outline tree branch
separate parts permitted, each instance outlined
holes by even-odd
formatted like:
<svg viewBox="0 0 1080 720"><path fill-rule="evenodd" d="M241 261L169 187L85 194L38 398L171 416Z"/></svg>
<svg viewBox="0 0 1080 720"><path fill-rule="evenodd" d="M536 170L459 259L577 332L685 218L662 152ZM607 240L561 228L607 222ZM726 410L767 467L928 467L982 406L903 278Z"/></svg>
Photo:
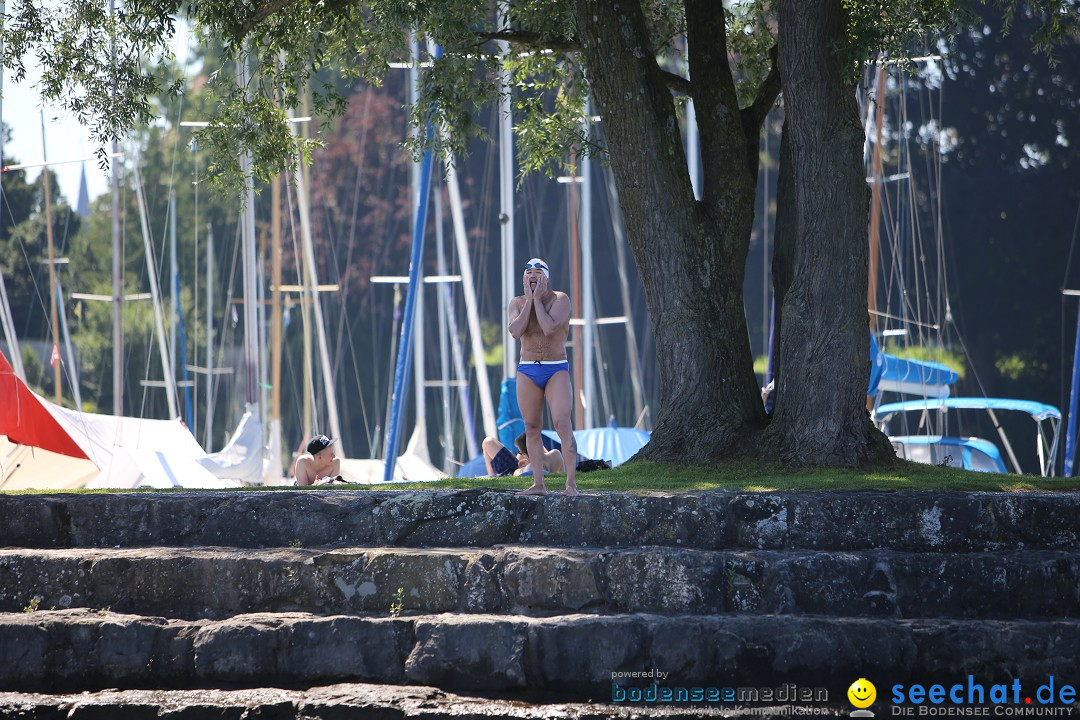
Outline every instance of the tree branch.
<svg viewBox="0 0 1080 720"><path fill-rule="evenodd" d="M558 52L578 52L582 49L577 38L571 38L563 42L547 42L537 33L522 31L503 30L499 31L478 33L478 37L483 41L499 40L535 49L546 49ZM689 80L675 73L661 69L662 74L667 85L672 91L689 96L691 92L691 84Z"/></svg>
<svg viewBox="0 0 1080 720"><path fill-rule="evenodd" d="M505 41L512 45L517 45L537 50L551 50L557 52L576 52L581 50L578 40L573 37L554 42L534 32L510 30L499 30L501 31L481 32L476 35L483 41ZM280 2L284 0L274 0Z"/></svg>
<svg viewBox="0 0 1080 720"><path fill-rule="evenodd" d="M478 32L477 36L480 42L495 41L502 41L536 50L550 50L556 52L577 52L582 49L576 37L553 40L534 32L515 30L497 30L499 31ZM254 11L240 27L242 37L251 32L256 25L298 2L298 0L268 0ZM359 0L343 0L342 5L351 4Z"/></svg>
<svg viewBox="0 0 1080 720"><path fill-rule="evenodd" d="M743 121L748 137L758 135L762 124L775 103L782 89L778 58L778 47L774 44L769 52L771 61L771 67L767 76L759 87L755 98L752 104L741 111Z"/></svg>
<svg viewBox="0 0 1080 720"><path fill-rule="evenodd" d="M733 221L732 213L749 186L752 197L754 177L741 171L746 145L736 88L729 61L725 15L718 11L713 0L685 0L689 68L699 135L703 179L701 196L703 205L719 223Z"/></svg>
<svg viewBox="0 0 1080 720"><path fill-rule="evenodd" d="M271 0L258 7L255 11L244 23L241 27L241 37L245 37L253 30L255 26L284 9L295 3L298 0Z"/></svg>
<svg viewBox="0 0 1080 720"><path fill-rule="evenodd" d="M687 79L679 75L666 70L660 69L668 87L672 90L678 93L689 96L691 95L691 82Z"/></svg>
<svg viewBox="0 0 1080 720"><path fill-rule="evenodd" d="M771 66L769 73L760 86L753 102L750 106L741 110L740 114L746 140L747 166L752 176L756 177L759 169L759 139L763 123L775 102L782 88L782 83L779 69L778 52L778 46L774 44L770 50Z"/></svg>

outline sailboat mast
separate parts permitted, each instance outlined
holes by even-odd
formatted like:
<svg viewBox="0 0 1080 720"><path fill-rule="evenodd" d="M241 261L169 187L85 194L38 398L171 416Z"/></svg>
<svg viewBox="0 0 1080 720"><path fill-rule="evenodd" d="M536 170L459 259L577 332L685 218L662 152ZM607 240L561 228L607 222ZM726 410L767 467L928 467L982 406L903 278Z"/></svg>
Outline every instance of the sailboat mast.
<svg viewBox="0 0 1080 720"><path fill-rule="evenodd" d="M271 454L271 462L269 467L270 481L279 481L282 475L281 459L282 455L281 393L283 313L281 284L282 280L281 189L282 176L278 175L271 180L271 340L270 350L271 354L269 446ZM274 86L274 102L276 107L280 100L280 87ZM278 60L284 60L283 52Z"/></svg>
<svg viewBox="0 0 1080 720"><path fill-rule="evenodd" d="M310 438L314 433L315 419L314 399L315 395L315 382L312 359L314 351L311 316L315 295L314 291L309 292L306 277L306 269L301 282L304 288L301 300L302 338L302 381L304 386L302 420L304 439ZM302 192L302 185L297 188L298 197ZM304 211L300 210L301 219ZM300 174L301 181L305 175ZM303 228L303 219L300 224Z"/></svg>
<svg viewBox="0 0 1080 720"><path fill-rule="evenodd" d="M424 361L426 357L424 323L424 285L423 258L421 254L419 262L419 281L416 287L416 299L412 327L413 372L415 421L414 426L414 433L418 431L426 432L426 397ZM420 58L418 37L416 32L410 34L409 103L410 107L415 107L419 97L419 66ZM414 161L411 165L412 229L415 236L417 230L419 203L427 201L427 193L421 198L421 164ZM421 129L417 128L413 131L419 133ZM419 232L425 231L421 227Z"/></svg>
<svg viewBox="0 0 1080 720"><path fill-rule="evenodd" d="M259 399L258 377L259 343L259 332L256 301L257 294L256 279L256 250L254 208L254 180L252 172L252 156L249 149L244 149L240 157L240 166L244 179L245 188L242 233L242 271L244 286L244 320L245 334L244 351L246 370L245 400L250 405L257 406ZM242 52L237 62L237 84L242 89L246 89L249 81L247 52Z"/></svg>
<svg viewBox="0 0 1080 720"><path fill-rule="evenodd" d="M179 284L176 231L176 198L175 189L170 182L167 211L169 227L170 279L170 313L169 336L170 363L175 372L177 368L177 349L176 338L178 319L179 297Z"/></svg>
<svg viewBox="0 0 1080 720"><path fill-rule="evenodd" d="M119 204L119 167L117 142L114 138L111 143L110 174L111 187L112 260L113 295L112 300L113 322L113 414L119 417L123 415L124 376L124 329L123 325L124 295L123 289L124 281L123 252L120 229ZM115 60L115 37L111 37L110 46L110 53ZM110 17L115 17L115 0L110 0ZM114 61L113 95L115 96L115 63Z"/></svg>
<svg viewBox="0 0 1080 720"><path fill-rule="evenodd" d="M629 290L629 282L627 277L625 251L626 242L624 234L620 207L611 172L607 170L605 174L605 184L607 189L609 209L615 240L616 261L618 273L620 294L624 315L627 319L625 324L629 366L634 402L635 426L643 417L646 409L642 384L639 355Z"/></svg>
<svg viewBox="0 0 1080 720"><path fill-rule="evenodd" d="M497 438L498 432L492 397L483 350L482 337L469 249L466 234L460 190L454 165L452 158L448 157L445 164L446 174L446 182L449 193L456 247L459 259L473 359L476 371L485 435Z"/></svg>
<svg viewBox="0 0 1080 720"><path fill-rule="evenodd" d="M882 201L881 196L883 179L882 160L882 129L884 109L885 77L885 66L882 62L878 68L875 121L875 141L872 164L872 199L871 204L869 262L869 279L867 299L871 330L876 329L876 304L878 277L879 239Z"/></svg>
<svg viewBox="0 0 1080 720"><path fill-rule="evenodd" d="M1074 473L1077 441L1077 424L1078 394L1080 394L1080 311L1078 311L1072 372L1069 397L1067 429L1065 439L1065 447L1063 473L1063 477L1072 477ZM1080 295L1080 291L1066 289L1062 291L1063 295ZM1080 214L1078 214L1078 226L1080 226Z"/></svg>
<svg viewBox="0 0 1080 720"><path fill-rule="evenodd" d="M283 316L281 287L282 279L281 199L281 184L279 176L271 180L271 192L272 214L271 218L272 298L271 382L270 448L281 447L281 392L282 354L282 334ZM273 457L273 467L280 470L280 457Z"/></svg>
<svg viewBox="0 0 1080 720"><path fill-rule="evenodd" d="M514 255L513 138L513 125L510 76L505 67L505 60L509 53L509 44L505 41L498 41L499 54L505 59L499 70L498 79L500 96L499 103L499 131L500 213L502 276L501 314L502 320L504 379L514 378L516 374L515 342L509 331L508 309L510 300L516 295L521 281L521 274L515 271ZM508 2L501 0L498 4L498 25L500 30L509 29L508 12Z"/></svg>
<svg viewBox="0 0 1080 720"><path fill-rule="evenodd" d="M580 212L582 295L581 304L584 325L582 329L583 343L581 350L583 378L583 383L577 391L583 394L583 402L584 414L579 419L581 429L589 429L595 426L595 379L597 375L594 371L595 346L594 341L596 323L593 285L594 279L592 241L592 174L592 160L583 155L581 159L581 214ZM586 99L585 112L586 116L585 129L587 137L591 128L590 113L590 103Z"/></svg>
<svg viewBox="0 0 1080 720"><path fill-rule="evenodd" d="M78 374L65 312L60 312L59 317L61 333L63 338L70 373L69 378L76 409L83 410ZM57 281L57 302L61 308L63 305L63 297L62 284L58 276Z"/></svg>
<svg viewBox="0 0 1080 720"><path fill-rule="evenodd" d="M294 180L297 191L297 200L300 219L303 259L305 270L305 304L310 304L314 317L315 334L317 338L330 431L337 441L337 451L341 454L346 453L342 442L336 397L321 305L318 299L318 281L311 230L309 201L302 171L303 158L298 156Z"/></svg>
<svg viewBox="0 0 1080 720"><path fill-rule="evenodd" d="M438 313L439 349L442 393L441 398L443 422L442 430L443 438L443 471L452 474L450 459L453 453L453 436L451 425L450 399L452 390L450 368L451 353L447 329L449 321L448 294L443 292L447 288L436 286L437 307ZM440 276L447 275L444 243L442 196L441 188L436 188L434 195L437 271Z"/></svg>
<svg viewBox="0 0 1080 720"><path fill-rule="evenodd" d="M569 225L569 252L571 276L571 299L572 305L571 318L578 319L582 317L580 222L578 191L578 168L576 149L572 148L570 152L570 165L575 174L568 179ZM584 428L583 385L583 369L582 365L583 347L581 325L572 322L571 333L573 352L574 427Z"/></svg>
<svg viewBox="0 0 1080 720"><path fill-rule="evenodd" d="M415 205L416 217L413 227L413 236L409 270L409 283L402 322L398 354L396 361L392 394L390 420L387 430L385 451L384 481L392 481L396 465L405 398L408 388L408 366L412 359L413 342L416 335L413 324L416 317L417 296L422 289L423 279L422 267L427 208L434 152L429 148L424 153L420 169L417 201ZM437 60L442 54L441 46L434 46L433 58ZM433 130L430 121L426 123L429 138ZM423 407L417 407L418 417L420 412Z"/></svg>
<svg viewBox="0 0 1080 720"><path fill-rule="evenodd" d="M79 386L79 380L68 326L65 313L59 311L59 318L61 334L63 339L69 368L69 381L74 399L76 409L81 410L82 406L81 394ZM63 297L62 284L58 276L57 281L57 302L59 306L63 307Z"/></svg>
<svg viewBox="0 0 1080 720"><path fill-rule="evenodd" d="M155 330L161 362L163 379L168 401L170 420L180 416L176 395L175 376L172 369L162 316L160 291L157 275L157 267L154 256L144 190L140 173L136 164L135 171L135 190L139 209L147 271L151 292Z"/></svg>
<svg viewBox="0 0 1080 720"><path fill-rule="evenodd" d="M43 163L42 173L44 188L50 286L50 318L53 343L52 362L54 374L55 403L61 405L61 364L58 359L59 328L57 300L57 285L53 230L51 214L51 196L50 175L45 138L44 114L42 110L41 115L41 129L43 152Z"/></svg>
<svg viewBox="0 0 1080 720"><path fill-rule="evenodd" d="M194 426L194 418L192 406L191 387L188 373L186 344L182 311L180 304L181 287L177 256L177 212L175 187L170 185L169 199L170 256L172 277L171 290L170 359L174 375L179 374L184 396L184 418L190 430ZM180 364L176 365L179 351Z"/></svg>
<svg viewBox="0 0 1080 720"><path fill-rule="evenodd" d="M214 379L213 356L213 305L214 285L213 281L215 252L213 231L211 223L207 221L206 228L206 314L206 355L205 364L207 376L206 387L206 406L204 446L208 453L212 450L214 408L213 401Z"/></svg>

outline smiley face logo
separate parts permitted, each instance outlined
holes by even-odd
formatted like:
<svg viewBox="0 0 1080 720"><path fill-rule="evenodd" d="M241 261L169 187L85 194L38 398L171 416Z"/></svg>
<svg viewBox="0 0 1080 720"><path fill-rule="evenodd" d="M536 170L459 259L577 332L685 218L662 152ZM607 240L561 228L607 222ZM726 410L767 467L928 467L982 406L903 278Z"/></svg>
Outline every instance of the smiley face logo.
<svg viewBox="0 0 1080 720"><path fill-rule="evenodd" d="M872 683L864 678L860 678L848 688L847 695L851 704L857 708L863 709L868 707L873 704L876 698L876 688Z"/></svg>

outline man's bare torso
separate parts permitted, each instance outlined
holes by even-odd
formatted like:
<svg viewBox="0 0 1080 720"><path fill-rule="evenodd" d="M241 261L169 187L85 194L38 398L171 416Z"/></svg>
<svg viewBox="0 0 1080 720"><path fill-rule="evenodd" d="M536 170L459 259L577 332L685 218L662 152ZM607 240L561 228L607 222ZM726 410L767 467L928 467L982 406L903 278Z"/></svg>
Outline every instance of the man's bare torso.
<svg viewBox="0 0 1080 720"><path fill-rule="evenodd" d="M526 328L520 337L521 349L520 360L524 362L545 361L558 361L567 359L566 348L566 342L569 331L569 318L552 336L545 335L537 319L534 311L530 311L530 316ZM564 293L557 291L551 291L548 296L540 300L545 310L549 312L554 304ZM516 311L520 309L525 302L524 296L516 296L514 299Z"/></svg>

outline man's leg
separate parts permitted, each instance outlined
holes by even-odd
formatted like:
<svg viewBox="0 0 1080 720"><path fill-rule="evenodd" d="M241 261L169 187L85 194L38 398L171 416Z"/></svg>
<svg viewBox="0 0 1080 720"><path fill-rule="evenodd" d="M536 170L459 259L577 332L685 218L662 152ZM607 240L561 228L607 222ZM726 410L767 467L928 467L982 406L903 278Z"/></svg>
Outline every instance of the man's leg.
<svg viewBox="0 0 1080 720"><path fill-rule="evenodd" d="M567 477L565 495L570 496L577 495L576 480L576 470L577 452L571 417L573 403L572 388L569 372L561 371L551 377L545 388L545 394L554 425L562 444L563 460Z"/></svg>
<svg viewBox="0 0 1080 720"><path fill-rule="evenodd" d="M483 439L482 446L482 450L488 476L496 475L492 465L492 460L498 452L503 446L496 438L488 436Z"/></svg>
<svg viewBox="0 0 1080 720"><path fill-rule="evenodd" d="M526 428L526 444L533 474L533 484L528 488L518 493L520 495L546 495L542 461L544 449L541 436L543 412L544 390L538 387L533 380L522 373L517 373L517 394L518 402ZM540 462L532 462L533 458L537 458Z"/></svg>

